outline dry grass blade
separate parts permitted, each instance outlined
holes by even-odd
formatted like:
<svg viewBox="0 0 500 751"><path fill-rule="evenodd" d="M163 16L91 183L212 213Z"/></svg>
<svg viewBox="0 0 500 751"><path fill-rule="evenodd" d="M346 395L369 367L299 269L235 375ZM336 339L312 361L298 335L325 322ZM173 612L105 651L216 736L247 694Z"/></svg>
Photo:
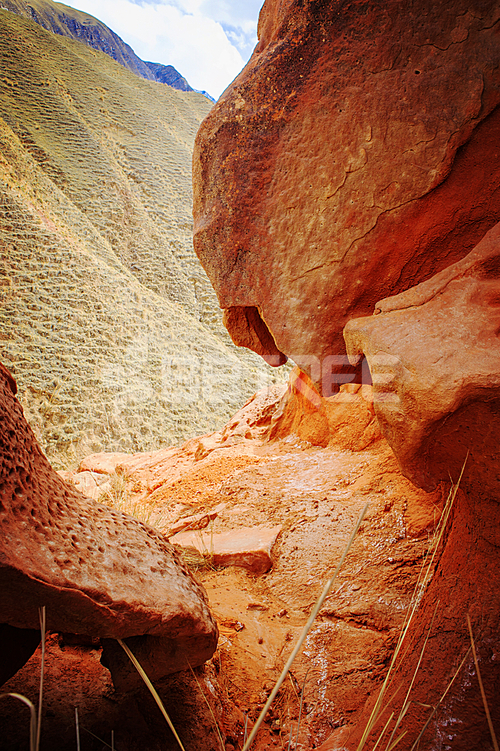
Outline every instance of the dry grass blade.
<svg viewBox="0 0 500 751"><path fill-rule="evenodd" d="M244 746L246 743L248 731L248 715L245 714L244 736L243 741Z"/></svg>
<svg viewBox="0 0 500 751"><path fill-rule="evenodd" d="M78 710L76 706L75 709L75 719L76 739L77 751L80 751L80 736L79 719Z"/></svg>
<svg viewBox="0 0 500 751"><path fill-rule="evenodd" d="M300 729L301 720L305 688L306 683L308 675L310 671L310 668L308 668L304 677L303 683L300 696L300 702L298 720L297 730L295 744L295 749L297 749Z"/></svg>
<svg viewBox="0 0 500 751"><path fill-rule="evenodd" d="M394 716L394 712L392 712L389 717L376 742L372 750L372 751L376 751L393 718Z"/></svg>
<svg viewBox="0 0 500 751"><path fill-rule="evenodd" d="M40 679L39 697L38 716L35 749L38 751L40 745L41 731L41 720L42 714L43 694L44 670L46 635L46 613L45 606L39 609L39 616L41 635L41 656Z"/></svg>
<svg viewBox="0 0 500 751"><path fill-rule="evenodd" d="M400 736L394 745L393 740L397 730L401 723L409 708L410 704L409 698L421 664L424 654L432 629L433 624L439 604L439 600L436 604L432 618L427 631L426 637L413 673L412 679L409 686L400 712L386 746L386 751L390 751L401 739L406 733Z"/></svg>
<svg viewBox="0 0 500 751"><path fill-rule="evenodd" d="M405 731L388 747L387 751L392 751L407 734L407 731Z"/></svg>
<svg viewBox="0 0 500 751"><path fill-rule="evenodd" d="M221 746L222 751L225 751L225 746L220 729L215 716L212 708L193 669L190 664L189 668L192 674L196 681L201 694L209 710L212 717L214 726L218 735Z"/></svg>
<svg viewBox="0 0 500 751"><path fill-rule="evenodd" d="M114 733L115 732L111 731L112 743L112 745L109 744L101 738L86 728L82 726L81 730L87 733L97 740L107 748L111 749L111 751L114 751Z"/></svg>
<svg viewBox="0 0 500 751"><path fill-rule="evenodd" d="M415 594L389 666L389 669L378 696L356 751L362 751L372 730L385 708L383 704L386 693L396 671L396 663L400 655L402 647L416 611L432 574L435 559L444 534L465 468L468 456L467 456L456 484L451 487L430 551L415 588Z"/></svg>
<svg viewBox="0 0 500 751"><path fill-rule="evenodd" d="M315 605L294 649L293 650L264 707L261 712L247 740L243 747L242 751L248 751L268 711L287 675L297 655L301 648L314 621L333 585L339 571L352 545L368 509L369 504L366 504L351 535L351 536L332 577L327 581L322 592Z"/></svg>
<svg viewBox="0 0 500 751"><path fill-rule="evenodd" d="M36 709L31 701L22 695L14 692L0 694L0 700L6 697L11 697L19 700L28 706L30 710L30 751L36 751L37 723Z"/></svg>
<svg viewBox="0 0 500 751"><path fill-rule="evenodd" d="M463 658L445 690L443 694L436 705L432 710L430 715L412 746L410 751L416 751L422 737L436 712L446 696L467 659L471 650L469 648Z"/></svg>
<svg viewBox="0 0 500 751"><path fill-rule="evenodd" d="M486 715L494 749L494 751L499 751L499 748L494 728L492 722L487 700L480 672L478 660L475 647L470 616L467 614L467 620L470 637L473 656L478 680L483 703Z"/></svg>
<svg viewBox="0 0 500 751"><path fill-rule="evenodd" d="M161 712L165 718L181 749L185 751L184 747L166 710L157 692L143 668L128 646L121 639L117 639L117 641L123 649L140 675L153 697Z"/></svg>

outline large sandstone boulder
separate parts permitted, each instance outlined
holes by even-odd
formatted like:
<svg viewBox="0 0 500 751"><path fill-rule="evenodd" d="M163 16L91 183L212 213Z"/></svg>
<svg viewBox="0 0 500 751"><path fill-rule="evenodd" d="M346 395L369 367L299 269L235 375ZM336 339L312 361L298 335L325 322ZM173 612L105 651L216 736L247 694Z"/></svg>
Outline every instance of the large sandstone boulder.
<svg viewBox="0 0 500 751"><path fill-rule="evenodd" d="M280 363L279 351L291 357L317 381L345 367L342 329L349 318L370 314L377 299L406 290L466 255L500 217L500 164L497 157L500 111L495 109L500 99L500 40L495 25L500 11L495 0L460 0L449 5L422 0L413 3L360 1L352 3L266 0L259 19L259 43L248 65L212 109L198 132L194 160L195 248L226 311L225 323L236 342L262 353L264 348L275 365Z"/></svg>
<svg viewBox="0 0 500 751"><path fill-rule="evenodd" d="M152 679L201 664L212 655L217 643L217 628L208 609L206 595L183 564L174 549L159 532L133 518L87 499L55 473L41 451L15 397L15 382L6 369L0 366L0 418L1 434L0 521L2 532L0 543L0 606L2 622L19 629L36 630L39 626L39 608L46 606L47 629L110 639L132 639L133 650ZM116 685L123 689L138 679L132 671L124 677L114 644L105 642L104 651Z"/></svg>
<svg viewBox="0 0 500 751"><path fill-rule="evenodd" d="M403 471L417 485L431 491L439 482L458 478L465 461L467 465L460 484L477 494L499 495L498 477L495 468L498 451L498 421L500 414L500 347L498 337L500 329L500 224L497 224L466 257L425 282L397 296L382 300L375 305L378 315L350 321L344 331L348 352L355 358L361 354L367 357L373 380L374 405L381 429L393 448Z"/></svg>

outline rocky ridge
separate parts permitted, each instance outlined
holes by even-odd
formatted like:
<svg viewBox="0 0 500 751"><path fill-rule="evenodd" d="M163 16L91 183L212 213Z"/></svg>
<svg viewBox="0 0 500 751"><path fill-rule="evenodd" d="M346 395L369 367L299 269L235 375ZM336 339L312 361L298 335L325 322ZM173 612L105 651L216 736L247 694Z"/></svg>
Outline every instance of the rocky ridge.
<svg viewBox="0 0 500 751"><path fill-rule="evenodd" d="M182 91L193 91L186 80L173 66L142 61L135 53L131 47L127 44L113 31L103 23L89 14L51 0L3 0L2 8L29 18L47 30L59 35L73 38L93 48L104 52L132 72L143 78L160 82Z"/></svg>

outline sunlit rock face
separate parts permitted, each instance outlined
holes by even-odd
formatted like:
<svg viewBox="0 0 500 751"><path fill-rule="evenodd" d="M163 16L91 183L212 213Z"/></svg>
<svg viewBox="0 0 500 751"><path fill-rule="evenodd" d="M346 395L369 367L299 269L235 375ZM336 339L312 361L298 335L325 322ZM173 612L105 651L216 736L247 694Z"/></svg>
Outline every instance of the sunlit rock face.
<svg viewBox="0 0 500 751"><path fill-rule="evenodd" d="M259 43L249 63L205 119L197 138L194 161L195 248L217 292L229 331L242 343L279 364L285 353L307 370L317 384L342 367L345 351L341 333L347 319L372 313L375 301L408 289L465 256L500 217L499 112L495 109L500 99L500 40L495 25L500 13L498 3L460 0L450 5L421 0L414 3L386 2L308 2L267 0L259 17ZM252 307L275 341L267 349L257 330L242 337Z"/></svg>

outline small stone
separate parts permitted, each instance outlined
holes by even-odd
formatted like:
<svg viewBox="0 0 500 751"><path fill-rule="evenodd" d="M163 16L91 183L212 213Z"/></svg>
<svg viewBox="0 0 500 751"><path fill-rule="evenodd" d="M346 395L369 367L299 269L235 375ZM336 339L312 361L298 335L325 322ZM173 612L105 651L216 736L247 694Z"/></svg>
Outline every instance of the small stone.
<svg viewBox="0 0 500 751"><path fill-rule="evenodd" d="M255 574L262 574L268 572L272 566L271 550L282 528L278 526L270 527L260 526L252 528L242 528L215 534L204 532L182 532L170 538L171 543L186 549L190 548L204 555L209 556L215 566L228 566L233 565L243 567Z"/></svg>
<svg viewBox="0 0 500 751"><path fill-rule="evenodd" d="M83 459L79 466L79 473L86 471L105 474L113 474L120 463L131 458L131 455L126 453L108 453L104 452L90 455Z"/></svg>

